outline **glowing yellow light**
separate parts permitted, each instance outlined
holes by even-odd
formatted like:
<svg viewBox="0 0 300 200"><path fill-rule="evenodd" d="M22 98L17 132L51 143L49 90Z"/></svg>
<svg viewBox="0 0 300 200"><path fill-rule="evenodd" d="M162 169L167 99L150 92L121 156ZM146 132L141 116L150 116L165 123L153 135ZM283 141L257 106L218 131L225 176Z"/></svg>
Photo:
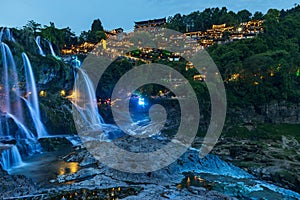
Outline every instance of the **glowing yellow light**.
<svg viewBox="0 0 300 200"><path fill-rule="evenodd" d="M179 184L175 187L178 189L182 189L183 188L181 184Z"/></svg>
<svg viewBox="0 0 300 200"><path fill-rule="evenodd" d="M66 95L66 91L65 90L61 90L60 93L60 95L64 97Z"/></svg>
<svg viewBox="0 0 300 200"><path fill-rule="evenodd" d="M78 163L76 162L70 162L66 164L62 164L64 165L60 166L59 171L59 175L63 175L68 173L71 174L76 173L79 169Z"/></svg>
<svg viewBox="0 0 300 200"><path fill-rule="evenodd" d="M198 180L200 182L204 182L205 180L199 177Z"/></svg>
<svg viewBox="0 0 300 200"><path fill-rule="evenodd" d="M107 45L106 40L102 40L103 48L103 49L107 49Z"/></svg>
<svg viewBox="0 0 300 200"><path fill-rule="evenodd" d="M45 97L47 95L46 91L42 90L41 92L40 90L39 96L41 97Z"/></svg>
<svg viewBox="0 0 300 200"><path fill-rule="evenodd" d="M77 92L73 91L71 91L69 96L65 97L68 99L79 99L80 97L80 95L78 91Z"/></svg>
<svg viewBox="0 0 300 200"><path fill-rule="evenodd" d="M187 182L188 183L190 183L191 182L190 177L188 177Z"/></svg>
<svg viewBox="0 0 300 200"><path fill-rule="evenodd" d="M240 75L241 74L232 74L230 79L229 80L229 81L233 81L238 79Z"/></svg>
<svg viewBox="0 0 300 200"><path fill-rule="evenodd" d="M200 74L202 75L196 75L193 77L196 82L196 80L203 81L206 79L206 75Z"/></svg>
<svg viewBox="0 0 300 200"><path fill-rule="evenodd" d="M270 73L271 78L272 77L275 75L273 71Z"/></svg>
<svg viewBox="0 0 300 200"><path fill-rule="evenodd" d="M255 81L253 84L255 85L259 85L259 83Z"/></svg>

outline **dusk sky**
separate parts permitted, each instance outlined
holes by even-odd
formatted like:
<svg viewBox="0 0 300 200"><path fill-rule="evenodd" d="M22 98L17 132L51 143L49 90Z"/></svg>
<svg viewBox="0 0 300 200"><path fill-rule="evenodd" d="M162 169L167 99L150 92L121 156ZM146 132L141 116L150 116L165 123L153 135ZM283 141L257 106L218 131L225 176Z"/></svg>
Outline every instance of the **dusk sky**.
<svg viewBox="0 0 300 200"><path fill-rule="evenodd" d="M270 8L283 9L292 8L295 3L299 3L299 0L125 0L108 0L104 1L100 0L88 0L84 1L78 0L9 0L1 2L0 26L17 27L21 27L26 24L28 20L33 20L43 25L49 25L50 21L54 22L57 28L69 27L77 34L84 30L89 30L93 20L99 18L102 22L105 29L110 30L115 28L122 27L125 31L129 31L133 29L134 21L144 20L171 16L177 13L186 14L198 10L202 11L206 8L219 7L227 6L228 10L238 11L243 9L247 9L251 12L260 11L264 13Z"/></svg>

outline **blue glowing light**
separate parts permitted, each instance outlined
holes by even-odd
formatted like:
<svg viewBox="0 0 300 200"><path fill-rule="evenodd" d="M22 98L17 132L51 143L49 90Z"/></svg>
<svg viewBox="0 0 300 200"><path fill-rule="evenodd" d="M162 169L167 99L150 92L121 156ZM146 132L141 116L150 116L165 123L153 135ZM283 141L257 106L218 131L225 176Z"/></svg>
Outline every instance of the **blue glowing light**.
<svg viewBox="0 0 300 200"><path fill-rule="evenodd" d="M145 101L144 98L139 98L138 103L138 105L143 106L145 105Z"/></svg>

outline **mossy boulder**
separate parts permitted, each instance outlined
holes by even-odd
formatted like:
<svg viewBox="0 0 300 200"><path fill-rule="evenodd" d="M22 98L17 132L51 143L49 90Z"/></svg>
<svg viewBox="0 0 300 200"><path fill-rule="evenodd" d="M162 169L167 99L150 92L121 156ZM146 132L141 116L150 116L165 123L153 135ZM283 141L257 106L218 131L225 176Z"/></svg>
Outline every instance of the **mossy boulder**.
<svg viewBox="0 0 300 200"><path fill-rule="evenodd" d="M71 142L64 137L54 137L50 138L43 138L39 139L39 143L40 143L44 151L50 151L65 150L72 147L72 146Z"/></svg>
<svg viewBox="0 0 300 200"><path fill-rule="evenodd" d="M43 121L49 134L52 135L73 134L76 134L76 130L73 118L72 111L72 105L70 101L64 98L57 94L52 94L48 93L46 97L42 97L40 100L40 104L42 121Z"/></svg>

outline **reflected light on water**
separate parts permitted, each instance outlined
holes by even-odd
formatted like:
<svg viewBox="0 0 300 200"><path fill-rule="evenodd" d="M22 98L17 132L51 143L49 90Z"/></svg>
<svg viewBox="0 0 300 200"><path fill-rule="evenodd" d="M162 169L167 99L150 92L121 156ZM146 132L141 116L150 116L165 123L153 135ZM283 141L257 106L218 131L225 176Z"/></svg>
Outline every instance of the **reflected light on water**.
<svg viewBox="0 0 300 200"><path fill-rule="evenodd" d="M67 163L63 163L59 166L58 173L60 175L71 174L75 173L79 170L79 166L77 162L71 162Z"/></svg>

